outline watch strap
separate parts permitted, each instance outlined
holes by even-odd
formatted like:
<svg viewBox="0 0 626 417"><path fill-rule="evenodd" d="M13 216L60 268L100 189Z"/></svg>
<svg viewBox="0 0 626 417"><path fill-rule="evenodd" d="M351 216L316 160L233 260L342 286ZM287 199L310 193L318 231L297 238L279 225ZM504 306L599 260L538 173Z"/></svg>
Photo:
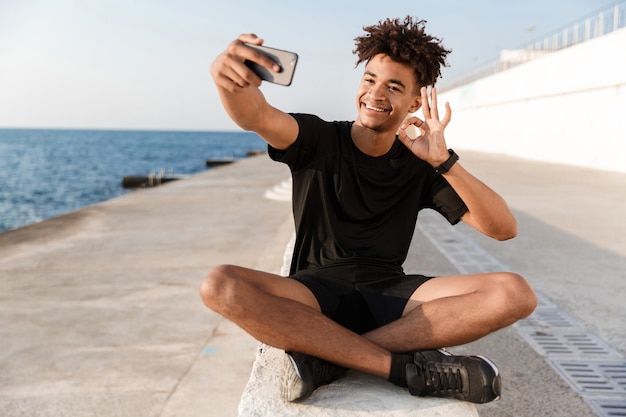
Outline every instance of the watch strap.
<svg viewBox="0 0 626 417"><path fill-rule="evenodd" d="M455 153L453 149L448 149L449 154L450 156L445 162L438 166L434 168L435 173L438 174L443 174L449 171L450 168L459 160L459 156Z"/></svg>

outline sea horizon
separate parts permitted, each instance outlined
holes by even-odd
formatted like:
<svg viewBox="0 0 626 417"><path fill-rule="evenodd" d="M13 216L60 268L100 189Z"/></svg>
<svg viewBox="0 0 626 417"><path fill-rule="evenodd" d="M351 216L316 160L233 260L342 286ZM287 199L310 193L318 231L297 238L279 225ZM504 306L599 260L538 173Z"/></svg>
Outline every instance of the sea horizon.
<svg viewBox="0 0 626 417"><path fill-rule="evenodd" d="M233 128L235 129L198 129L154 128L120 128L80 127L22 127L0 126L0 131L7 130L35 130L58 131L96 131L127 132L155 132L178 133L248 133L241 129Z"/></svg>
<svg viewBox="0 0 626 417"><path fill-rule="evenodd" d="M242 158L250 151L264 150L266 145L256 134L242 131L202 131L59 128L0 128L0 232L12 230L123 195L131 191L122 186L123 176L146 176L161 172L174 176L187 176L209 169L205 164L207 159Z"/></svg>

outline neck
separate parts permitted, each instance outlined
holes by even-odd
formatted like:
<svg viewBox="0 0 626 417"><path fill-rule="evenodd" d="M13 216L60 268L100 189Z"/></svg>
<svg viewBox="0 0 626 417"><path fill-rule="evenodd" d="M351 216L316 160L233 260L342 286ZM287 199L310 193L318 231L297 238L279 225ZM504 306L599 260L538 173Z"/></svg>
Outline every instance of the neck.
<svg viewBox="0 0 626 417"><path fill-rule="evenodd" d="M388 132L377 132L371 129L355 124L352 125L351 132L351 137L353 142L358 149L365 154L374 157L382 156L389 152L395 140L395 133L391 134Z"/></svg>

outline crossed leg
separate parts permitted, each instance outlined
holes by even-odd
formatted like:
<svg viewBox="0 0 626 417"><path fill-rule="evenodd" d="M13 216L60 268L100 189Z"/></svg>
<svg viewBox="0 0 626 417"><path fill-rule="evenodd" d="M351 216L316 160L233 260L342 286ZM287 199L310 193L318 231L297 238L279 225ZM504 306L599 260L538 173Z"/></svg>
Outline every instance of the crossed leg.
<svg viewBox="0 0 626 417"><path fill-rule="evenodd" d="M344 367L355 369L384 377L388 375L391 362L391 355L389 351L337 324L322 314L316 299L307 287L295 280L267 273L229 265L223 265L212 270L203 282L200 291L205 305L238 325L252 336L261 342L286 351L294 351L321 358Z"/></svg>
<svg viewBox="0 0 626 417"><path fill-rule="evenodd" d="M299 352L326 360L341 366L388 378L391 366L391 352L404 352L458 345L477 339L529 315L537 305L534 292L521 276L510 273L492 273L434 278L417 289L408 302L402 317L395 321L363 335L359 335L337 324L322 314L316 299L307 287L295 280L268 273L224 264L212 270L203 282L200 291L205 305L238 325L259 341L283 350Z"/></svg>
<svg viewBox="0 0 626 417"><path fill-rule="evenodd" d="M509 325L531 314L537 304L536 295L524 278L514 273L498 272L433 278L418 288L409 300L400 319L363 335L378 345L394 352L402 352L455 346L473 341Z"/></svg>

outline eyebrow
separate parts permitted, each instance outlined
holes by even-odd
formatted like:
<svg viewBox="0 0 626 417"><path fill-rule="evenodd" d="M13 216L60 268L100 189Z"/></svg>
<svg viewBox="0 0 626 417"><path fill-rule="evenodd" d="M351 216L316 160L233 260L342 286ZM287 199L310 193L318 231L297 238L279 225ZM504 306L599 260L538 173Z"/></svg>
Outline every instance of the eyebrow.
<svg viewBox="0 0 626 417"><path fill-rule="evenodd" d="M388 82L391 84L396 84L402 87L402 88L406 88L406 87L402 81L393 79L390 79ZM370 71L365 71L365 75L367 75L377 78L377 75L374 73Z"/></svg>

